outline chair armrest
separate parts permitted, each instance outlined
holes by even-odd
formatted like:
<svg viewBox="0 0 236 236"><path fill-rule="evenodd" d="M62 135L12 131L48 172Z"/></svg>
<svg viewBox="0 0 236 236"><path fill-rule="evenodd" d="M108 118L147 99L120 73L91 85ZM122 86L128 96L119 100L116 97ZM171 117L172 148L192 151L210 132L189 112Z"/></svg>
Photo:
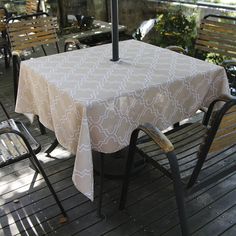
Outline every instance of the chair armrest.
<svg viewBox="0 0 236 236"><path fill-rule="evenodd" d="M20 132L14 120L12 119L7 119L9 120L2 121L0 124L0 134L9 133L15 133L15 131Z"/></svg>
<svg viewBox="0 0 236 236"><path fill-rule="evenodd" d="M179 46L172 45L172 46L165 47L167 48L165 49L169 49L169 50L177 52L183 54L187 54L186 50L183 48Z"/></svg>
<svg viewBox="0 0 236 236"><path fill-rule="evenodd" d="M225 101L225 102L236 99L235 97L229 94L224 94L220 95L221 96L217 99L215 100L220 101Z"/></svg>
<svg viewBox="0 0 236 236"><path fill-rule="evenodd" d="M221 65L224 67L227 74L228 79L231 90L231 93L235 95L236 85L236 60L225 60Z"/></svg>
<svg viewBox="0 0 236 236"><path fill-rule="evenodd" d="M18 57L20 60L23 55L24 57L24 52L21 50L15 50L11 52L12 54L12 56Z"/></svg>
<svg viewBox="0 0 236 236"><path fill-rule="evenodd" d="M81 49L81 44L79 40L77 39L69 38L65 40L64 45L64 52L66 52L68 48L69 44L70 45L76 46L77 49Z"/></svg>
<svg viewBox="0 0 236 236"><path fill-rule="evenodd" d="M223 61L221 65L224 67L228 67L235 66L236 68L236 60L227 60Z"/></svg>
<svg viewBox="0 0 236 236"><path fill-rule="evenodd" d="M137 129L142 131L147 135L158 145L159 145L162 150L166 153L172 152L174 149L174 147L170 140L168 139L166 135L161 132L160 130L149 123L147 123L143 125L140 125Z"/></svg>

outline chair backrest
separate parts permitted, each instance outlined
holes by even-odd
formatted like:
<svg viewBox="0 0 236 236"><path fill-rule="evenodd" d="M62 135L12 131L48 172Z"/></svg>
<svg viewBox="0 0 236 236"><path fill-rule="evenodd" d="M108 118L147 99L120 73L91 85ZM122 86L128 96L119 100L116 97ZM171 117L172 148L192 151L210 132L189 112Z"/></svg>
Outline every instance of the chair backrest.
<svg viewBox="0 0 236 236"><path fill-rule="evenodd" d="M26 7L25 5L26 13L29 14L33 14L39 12L40 6L40 0L26 0Z"/></svg>
<svg viewBox="0 0 236 236"><path fill-rule="evenodd" d="M33 150L38 152L41 148L38 142L30 135L28 131L25 127L21 122L16 122L12 119L11 119L4 106L0 100L0 108L3 108L1 112L0 110L0 115L2 111L5 115L5 119L0 121L0 167L2 167L15 162L19 160L19 159L23 159L26 158L29 152L27 147L21 136L20 136L16 133L21 132L23 133L21 134L25 136L23 137L27 137L27 141L31 146Z"/></svg>
<svg viewBox="0 0 236 236"><path fill-rule="evenodd" d="M215 15L206 15L201 22L200 27L198 31L197 39L195 45L195 49L207 52L217 53L221 55L236 58L236 17L221 16Z"/></svg>
<svg viewBox="0 0 236 236"><path fill-rule="evenodd" d="M220 110L216 112L212 112L211 120L210 121L208 126L209 126L207 134L204 142L201 146L199 153L199 157L204 157L208 154L212 153L216 153L228 148L229 147L236 144L236 99L231 99L224 104ZM211 113L214 106L213 106L209 108Z"/></svg>
<svg viewBox="0 0 236 236"><path fill-rule="evenodd" d="M57 44L58 40L58 39L55 27L56 23L54 19L53 18L48 16L46 17L39 17L39 13L35 19L33 14L25 18L21 19L17 18L16 19L21 21L15 21L11 22L9 21L7 25L7 30L11 46L11 50L14 51L19 51L38 46L41 46L46 44L55 43Z"/></svg>
<svg viewBox="0 0 236 236"><path fill-rule="evenodd" d="M230 102L224 107L223 107L221 111L219 111L215 118L214 117L211 125L212 129L216 128L213 142L212 143L209 150L209 153L214 152L218 152L234 144L236 144L236 102L234 103L230 103Z"/></svg>

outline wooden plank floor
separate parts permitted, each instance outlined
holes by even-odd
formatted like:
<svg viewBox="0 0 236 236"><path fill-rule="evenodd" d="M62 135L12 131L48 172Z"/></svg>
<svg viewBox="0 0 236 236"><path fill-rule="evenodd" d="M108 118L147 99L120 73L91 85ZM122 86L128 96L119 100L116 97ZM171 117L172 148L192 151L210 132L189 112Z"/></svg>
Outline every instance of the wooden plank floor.
<svg viewBox="0 0 236 236"><path fill-rule="evenodd" d="M14 113L12 82L12 75L11 68L5 71L2 58L0 64L0 99L6 106L13 118L24 121L42 146L42 151L38 156L69 217L69 223L59 224L59 210L41 177L30 168L27 160L1 169L0 174L0 235L12 236L17 235L65 235L96 236L100 235L113 236L145 236L156 235L172 236L181 235L179 226L175 201L170 180L148 165L132 179L129 191L127 207L124 211L118 211L118 204L121 182L117 180L105 180L103 211L106 217L104 220L99 219L96 214L97 193L99 189L96 176L95 181L95 201L91 202L74 188L71 178L74 160L74 156L69 153L61 147L57 147L50 157L46 157L43 152L54 138L53 132L47 131L46 135L40 135L37 123L30 124L24 116ZM187 199L187 213L189 220L191 235L197 236L214 235L236 235L236 175L234 174L193 195ZM4 118L1 113L0 118Z"/></svg>

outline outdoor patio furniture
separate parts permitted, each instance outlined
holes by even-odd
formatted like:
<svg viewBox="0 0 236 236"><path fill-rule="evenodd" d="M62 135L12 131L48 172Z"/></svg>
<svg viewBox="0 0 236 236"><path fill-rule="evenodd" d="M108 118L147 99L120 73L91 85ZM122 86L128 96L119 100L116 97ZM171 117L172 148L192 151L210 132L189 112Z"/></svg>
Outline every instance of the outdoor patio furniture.
<svg viewBox="0 0 236 236"><path fill-rule="evenodd" d="M204 52L216 53L222 56L236 59L236 46L235 42L236 32L236 17L216 15L211 14L204 17L201 22L200 27L198 31L197 38L195 45L196 52L195 53L197 57L199 51ZM224 66L227 72L230 85L232 88L236 89L235 83L236 85L235 77L230 76L232 70L236 71L236 60L227 61L222 62L222 66Z"/></svg>
<svg viewBox="0 0 236 236"><path fill-rule="evenodd" d="M35 48L41 47L45 56L48 54L46 49L49 44L55 44L54 52L48 52L51 54L60 52L58 44L59 40L57 36L56 29L56 24L55 20L46 13L34 13L36 14L18 16L9 18L7 22L7 31L10 42L12 54L13 64L13 74L14 88L14 92L15 100L17 96L18 82L21 61L28 59L33 57L33 53L36 51ZM74 39L67 39L65 42L65 50L67 49L69 44L73 44L77 45L77 49L79 49L79 41Z"/></svg>
<svg viewBox="0 0 236 236"><path fill-rule="evenodd" d="M41 148L40 144L36 141L27 129L22 122L16 121L10 118L6 110L0 101L0 105L5 115L7 120L0 122L0 168L4 167L6 166L28 158L36 172L40 173L44 179L56 202L61 211L63 216L60 220L61 224L67 220L67 216L65 211L56 194L44 170L36 156L39 152Z"/></svg>
<svg viewBox="0 0 236 236"><path fill-rule="evenodd" d="M18 83L20 68L21 61L31 58L34 56L40 56L39 52L36 53L36 46L37 48L41 47L45 56L47 55L48 44L54 44L55 46L54 50L49 52L51 54L60 52L58 44L59 39L58 39L55 27L56 23L52 17L49 17L47 13L37 13L35 14L18 16L9 18L7 22L7 31L10 42L13 64L13 80L14 96L16 101L18 87ZM79 41L75 39L67 39L65 42L65 50L68 50L68 45L73 44L77 45L77 49L79 49ZM45 133L45 128L39 122L42 135Z"/></svg>
<svg viewBox="0 0 236 236"><path fill-rule="evenodd" d="M175 123L195 114L199 107L209 104L212 100L222 94L229 92L227 77L223 68L203 61L135 40L127 40L119 43L120 49L120 60L116 62L111 62L111 44L77 50L61 54L57 54L25 61L21 65L18 94L15 111L19 113L29 113L40 116L40 120L48 129L53 130L59 143L76 156L72 178L77 189L90 199L94 200L92 150L102 153L100 165L103 166L104 153L112 153L120 150L129 145L129 139L132 132L140 123L150 122L161 129L165 129Z"/></svg>
<svg viewBox="0 0 236 236"><path fill-rule="evenodd" d="M202 59L202 53L215 53L226 58L233 58L224 60L221 64L225 69L228 77L230 89L232 95L236 95L236 46L235 42L236 32L236 17L224 16L211 14L205 16L202 20L199 28L197 34L197 38L195 44L195 49L194 56L198 58ZM187 54L187 52L183 48L173 45L169 45L168 49L182 53Z"/></svg>
<svg viewBox="0 0 236 236"><path fill-rule="evenodd" d="M6 8L2 7L0 7L0 29L1 33L0 42L0 49L3 50L2 54L4 55L5 65L6 68L8 68L10 64L10 58L11 54L10 53L9 44L6 32L6 23L8 15Z"/></svg>
<svg viewBox="0 0 236 236"><path fill-rule="evenodd" d="M36 13L38 14L26 15L22 16L12 17L8 20L7 27L7 31L10 42L12 54L13 64L13 72L14 92L15 100L17 96L18 80L20 68L20 64L22 60L28 59L32 57L32 51L35 51L34 47L41 46L43 51L44 55L47 55L44 45L51 43L55 44L57 53L59 53L58 40L55 28L55 23L52 18L53 17L48 17L46 13ZM31 50L31 52L27 52L26 49Z"/></svg>
<svg viewBox="0 0 236 236"><path fill-rule="evenodd" d="M188 235L187 219L184 206L184 194L189 194L197 191L211 184L235 171L236 151L236 99L229 96L222 96L211 103L207 112L203 119L202 123L188 123L166 133L162 133L159 129L148 123L140 126L134 130L131 137L130 144L120 202L120 209L124 209L126 201L129 181L130 169L136 152L144 156L157 168L167 176L173 180L174 189L179 213L180 223L182 231L182 235ZM213 110L221 100L225 104L217 111ZM143 131L146 135L140 138L137 137L140 131Z"/></svg>

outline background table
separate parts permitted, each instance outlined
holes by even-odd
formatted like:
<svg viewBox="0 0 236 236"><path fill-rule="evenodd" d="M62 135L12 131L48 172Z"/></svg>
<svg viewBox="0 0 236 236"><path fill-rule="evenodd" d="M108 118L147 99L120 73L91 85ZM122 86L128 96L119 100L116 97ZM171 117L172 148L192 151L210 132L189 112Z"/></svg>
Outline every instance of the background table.
<svg viewBox="0 0 236 236"><path fill-rule="evenodd" d="M76 187L89 198L93 201L93 176L92 149L104 153L111 153L119 150L128 145L131 133L139 124L149 122L162 129L193 115L199 107L207 104L222 93L228 93L228 83L224 69L218 66L135 40L120 41L120 54L121 60L117 62L111 62L111 44L104 45L25 61L21 65L16 112L34 114L39 116L41 122L48 128L54 131L60 144L76 155L73 176L73 181Z"/></svg>

